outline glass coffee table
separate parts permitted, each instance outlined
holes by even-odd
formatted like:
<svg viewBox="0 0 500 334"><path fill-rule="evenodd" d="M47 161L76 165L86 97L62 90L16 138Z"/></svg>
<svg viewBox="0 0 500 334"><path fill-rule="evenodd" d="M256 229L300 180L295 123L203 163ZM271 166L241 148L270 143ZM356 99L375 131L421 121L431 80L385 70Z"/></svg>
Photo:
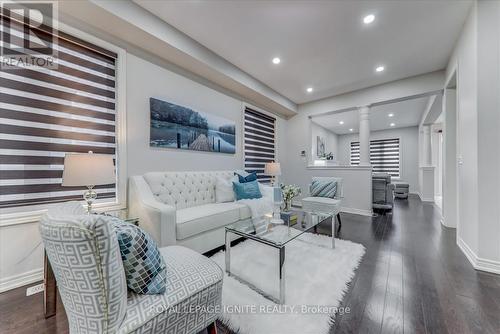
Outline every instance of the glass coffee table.
<svg viewBox="0 0 500 334"><path fill-rule="evenodd" d="M268 299L276 303L281 304L285 304L285 274L284 270L285 256L285 245L301 235L313 229L326 220L331 219L332 231L332 248L335 248L335 219L331 214L325 213L316 213L299 210L293 210L287 214L287 221L283 224L272 224L270 219L266 217L262 217L238 222L225 227L225 243L226 247L225 256L225 267L226 273L255 290ZM231 233L277 249L279 250L279 298L271 296L259 289L253 284L239 277L231 272Z"/></svg>

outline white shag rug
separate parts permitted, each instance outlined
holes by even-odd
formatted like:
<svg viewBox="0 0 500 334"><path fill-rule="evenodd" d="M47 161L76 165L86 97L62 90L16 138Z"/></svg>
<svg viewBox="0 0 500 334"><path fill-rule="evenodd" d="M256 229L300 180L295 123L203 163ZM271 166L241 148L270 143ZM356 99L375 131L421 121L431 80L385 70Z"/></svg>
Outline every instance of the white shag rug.
<svg viewBox="0 0 500 334"><path fill-rule="evenodd" d="M365 251L364 246L349 241L336 239L336 249L331 249L331 237L309 233L305 233L286 245L285 266L286 288L286 305L277 305L234 278L224 275L222 302L224 309L220 320L233 331L243 334L268 334L293 333L316 334L328 333L336 312L348 312L338 308L347 287L347 283L351 281ZM250 282L258 288L275 297L279 298L279 286L278 269L279 261L278 250L251 240L246 240L231 248L231 272ZM221 251L211 257L221 268L225 269L225 253Z"/></svg>

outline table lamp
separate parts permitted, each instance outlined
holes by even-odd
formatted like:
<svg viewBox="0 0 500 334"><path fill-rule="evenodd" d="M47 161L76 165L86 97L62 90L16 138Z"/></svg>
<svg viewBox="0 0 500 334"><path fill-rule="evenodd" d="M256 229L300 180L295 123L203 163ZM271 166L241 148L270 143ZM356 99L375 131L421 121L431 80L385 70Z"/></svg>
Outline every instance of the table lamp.
<svg viewBox="0 0 500 334"><path fill-rule="evenodd" d="M97 193L93 188L97 185L113 184L116 182L115 169L113 161L113 155L103 154L94 154L91 150L87 153L66 153L64 161L64 166L62 186L85 186L89 189L83 193L83 197L87 204L88 213L90 214L92 209L92 204L97 197Z"/></svg>
<svg viewBox="0 0 500 334"><path fill-rule="evenodd" d="M266 163L265 166L264 174L271 176L271 186L273 186L274 188L276 176L280 176L281 174L281 172L280 163L276 162L272 162L270 163Z"/></svg>
<svg viewBox="0 0 500 334"><path fill-rule="evenodd" d="M275 180L276 176L280 176L281 172L280 163L275 162L267 163L266 162L265 167L264 174L272 176L271 182L271 186L273 189L273 206L274 204L273 213L274 219L271 220L271 223L276 224L282 224L283 220L280 217L280 207L282 200L282 192L280 187L275 184Z"/></svg>

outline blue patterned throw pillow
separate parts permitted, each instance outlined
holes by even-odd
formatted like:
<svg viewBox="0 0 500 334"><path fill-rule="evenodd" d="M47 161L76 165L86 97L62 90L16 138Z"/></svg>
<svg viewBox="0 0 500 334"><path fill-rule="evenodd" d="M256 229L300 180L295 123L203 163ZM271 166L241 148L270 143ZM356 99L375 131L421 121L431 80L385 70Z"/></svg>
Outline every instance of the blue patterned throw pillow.
<svg viewBox="0 0 500 334"><path fill-rule="evenodd" d="M139 294L160 294L165 292L166 288L166 265L162 257L154 240L140 228L132 224L124 222L119 219L115 219L113 224L117 237L126 276L127 286L133 291Z"/></svg>
<svg viewBox="0 0 500 334"><path fill-rule="evenodd" d="M253 181L244 183L234 182L233 180L233 190L235 194L235 196L237 200L248 199L257 199L262 197L262 195L260 191L258 182L255 180Z"/></svg>
<svg viewBox="0 0 500 334"><path fill-rule="evenodd" d="M234 173L238 176L239 182L240 183L246 183L250 182L255 181L257 180L257 176L256 172L252 172L254 173L249 173L249 174L244 176L237 173Z"/></svg>
<svg viewBox="0 0 500 334"><path fill-rule="evenodd" d="M313 181L310 187L310 192L311 196L316 197L321 197L334 198L336 194L337 187L337 183L336 181L326 180L313 180Z"/></svg>

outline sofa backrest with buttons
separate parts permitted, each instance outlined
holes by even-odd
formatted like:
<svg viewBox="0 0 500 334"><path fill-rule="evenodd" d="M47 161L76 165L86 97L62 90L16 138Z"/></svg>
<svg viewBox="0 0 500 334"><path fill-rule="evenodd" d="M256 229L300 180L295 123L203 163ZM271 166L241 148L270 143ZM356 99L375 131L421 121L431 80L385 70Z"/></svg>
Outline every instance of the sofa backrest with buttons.
<svg viewBox="0 0 500 334"><path fill-rule="evenodd" d="M150 188L156 200L179 209L187 208L211 203L215 203L215 185L217 176L226 179L231 179L234 175L234 171L211 171L209 172L153 172L147 173L143 176Z"/></svg>

